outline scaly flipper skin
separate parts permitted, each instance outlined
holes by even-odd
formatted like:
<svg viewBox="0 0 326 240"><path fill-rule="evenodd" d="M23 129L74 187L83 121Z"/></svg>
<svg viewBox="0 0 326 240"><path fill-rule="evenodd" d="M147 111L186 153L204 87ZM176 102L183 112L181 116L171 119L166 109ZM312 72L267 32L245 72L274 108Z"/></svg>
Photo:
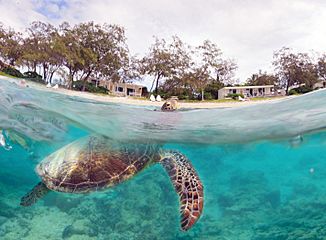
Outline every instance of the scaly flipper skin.
<svg viewBox="0 0 326 240"><path fill-rule="evenodd" d="M185 231L189 230L196 222L199 218L202 212L203 208L203 186L196 172L191 164L185 156L178 152L174 151L171 151L163 153L161 163L164 167L168 173L177 193L178 193L180 202L181 224L181 229Z"/></svg>
<svg viewBox="0 0 326 240"><path fill-rule="evenodd" d="M45 195L49 192L49 190L43 182L39 182L32 190L23 197L22 196L20 205L23 206L30 206L34 204L37 200Z"/></svg>

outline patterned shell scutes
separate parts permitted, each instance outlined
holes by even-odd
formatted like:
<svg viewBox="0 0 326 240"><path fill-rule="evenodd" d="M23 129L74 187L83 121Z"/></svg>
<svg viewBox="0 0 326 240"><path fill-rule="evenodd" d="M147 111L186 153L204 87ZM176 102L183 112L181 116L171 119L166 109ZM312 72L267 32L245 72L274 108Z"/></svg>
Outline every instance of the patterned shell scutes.
<svg viewBox="0 0 326 240"><path fill-rule="evenodd" d="M148 144L132 144L116 142L111 139L100 136L88 136L72 143L60 149L49 156L38 165L36 170L48 188L56 191L82 193L96 190L108 187L113 186L128 179L144 168L153 161L158 158L158 150L157 146Z"/></svg>

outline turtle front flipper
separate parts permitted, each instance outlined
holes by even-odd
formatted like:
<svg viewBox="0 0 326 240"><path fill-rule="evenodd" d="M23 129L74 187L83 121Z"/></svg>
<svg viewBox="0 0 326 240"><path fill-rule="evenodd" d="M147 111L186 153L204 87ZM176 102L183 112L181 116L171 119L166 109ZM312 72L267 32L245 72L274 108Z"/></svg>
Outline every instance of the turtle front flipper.
<svg viewBox="0 0 326 240"><path fill-rule="evenodd" d="M196 222L199 218L202 212L203 208L203 186L195 170L191 164L185 156L178 152L174 151L170 151L163 154L161 161L161 163L164 167L169 175L177 193L178 193L180 202L181 224L181 229L186 231L192 227Z"/></svg>
<svg viewBox="0 0 326 240"><path fill-rule="evenodd" d="M30 206L34 204L37 200L45 195L49 192L49 190L43 182L39 182L31 191L21 198L21 202L20 205L23 206Z"/></svg>

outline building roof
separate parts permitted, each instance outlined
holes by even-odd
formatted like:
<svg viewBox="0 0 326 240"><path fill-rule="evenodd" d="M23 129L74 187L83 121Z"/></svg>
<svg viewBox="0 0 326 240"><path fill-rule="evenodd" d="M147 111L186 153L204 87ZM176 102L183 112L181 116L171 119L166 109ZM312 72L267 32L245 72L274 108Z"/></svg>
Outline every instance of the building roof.
<svg viewBox="0 0 326 240"><path fill-rule="evenodd" d="M130 83L115 83L115 85L119 86L134 87L142 88L145 86L142 85Z"/></svg>
<svg viewBox="0 0 326 240"><path fill-rule="evenodd" d="M109 82L109 84L112 84L114 86L119 86L132 87L136 87L141 88L145 87L145 86L137 84L132 83L128 83L114 82Z"/></svg>
<svg viewBox="0 0 326 240"><path fill-rule="evenodd" d="M261 88L271 88L275 86L273 85L262 85L258 86L241 86L227 87L221 88L224 89L246 89Z"/></svg>

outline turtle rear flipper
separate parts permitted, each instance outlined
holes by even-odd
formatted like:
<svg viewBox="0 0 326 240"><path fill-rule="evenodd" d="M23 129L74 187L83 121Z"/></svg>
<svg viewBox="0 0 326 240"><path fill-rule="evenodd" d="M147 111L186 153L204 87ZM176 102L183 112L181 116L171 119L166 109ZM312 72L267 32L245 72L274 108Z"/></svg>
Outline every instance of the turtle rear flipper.
<svg viewBox="0 0 326 240"><path fill-rule="evenodd" d="M34 204L37 200L45 195L49 192L49 190L43 182L39 182L31 191L21 198L21 202L20 205L23 206L30 206Z"/></svg>
<svg viewBox="0 0 326 240"><path fill-rule="evenodd" d="M203 208L203 186L195 170L191 164L185 156L178 152L168 152L162 157L161 163L164 167L169 175L172 182L179 197L180 204L181 222L181 229L186 231L192 227L196 222L199 218L202 212Z"/></svg>

